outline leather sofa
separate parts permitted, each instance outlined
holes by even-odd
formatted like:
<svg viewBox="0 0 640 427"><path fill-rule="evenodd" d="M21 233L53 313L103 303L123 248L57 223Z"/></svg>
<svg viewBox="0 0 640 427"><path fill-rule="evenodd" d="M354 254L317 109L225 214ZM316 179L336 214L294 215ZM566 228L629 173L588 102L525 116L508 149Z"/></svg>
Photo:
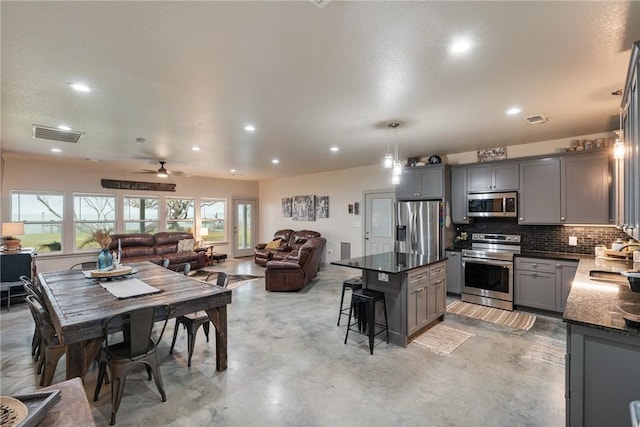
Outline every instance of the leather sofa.
<svg viewBox="0 0 640 427"><path fill-rule="evenodd" d="M268 248L266 243L260 243L255 246L254 252L255 256L254 260L256 264L266 267L267 262L273 260L279 261L283 260L296 251L308 240L312 238L317 238L321 236L319 232L308 230L304 230L296 231L288 229L275 231L274 236L271 242L280 241L278 246L274 248Z"/></svg>
<svg viewBox="0 0 640 427"><path fill-rule="evenodd" d="M296 250L290 251L284 259L280 260L271 260L267 262L265 274L266 291L295 291L304 288L312 279L316 277L319 270L320 264L326 243L326 239L322 237L313 237L308 239Z"/></svg>
<svg viewBox="0 0 640 427"><path fill-rule="evenodd" d="M194 239L193 234L186 232L159 232L155 234L145 234L141 233L131 234L115 234L110 236L112 240L109 248L112 252L118 250L118 240L122 251L121 260L122 263L141 261L150 261L157 264L162 264L164 259L170 260L168 268L175 270L182 269L185 264L189 263L191 266L191 270L203 268L208 265L208 259L205 251L198 251L178 252L178 241L188 239Z"/></svg>

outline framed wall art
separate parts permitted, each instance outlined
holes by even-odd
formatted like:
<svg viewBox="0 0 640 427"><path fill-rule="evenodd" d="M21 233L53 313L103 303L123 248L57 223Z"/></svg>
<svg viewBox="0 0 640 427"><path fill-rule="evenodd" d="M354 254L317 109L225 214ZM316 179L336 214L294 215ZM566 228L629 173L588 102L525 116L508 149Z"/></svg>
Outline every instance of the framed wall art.
<svg viewBox="0 0 640 427"><path fill-rule="evenodd" d="M315 195L304 195L302 196L293 196L292 215L292 219L299 221L316 221L315 200Z"/></svg>
<svg viewBox="0 0 640 427"><path fill-rule="evenodd" d="M329 196L318 196L316 200L316 218L328 218L329 216Z"/></svg>
<svg viewBox="0 0 640 427"><path fill-rule="evenodd" d="M292 217L292 198L283 198L282 201L282 216L285 217Z"/></svg>

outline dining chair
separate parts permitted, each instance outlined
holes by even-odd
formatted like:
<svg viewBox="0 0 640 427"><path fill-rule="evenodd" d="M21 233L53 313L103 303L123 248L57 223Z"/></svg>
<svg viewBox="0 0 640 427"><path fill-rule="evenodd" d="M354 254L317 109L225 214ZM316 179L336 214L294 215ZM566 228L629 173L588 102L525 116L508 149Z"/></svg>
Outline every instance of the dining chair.
<svg viewBox="0 0 640 427"><path fill-rule="evenodd" d="M41 293L37 286L25 275L18 277L22 283L26 293L26 295L33 295L43 307L45 307L43 298ZM39 360L41 353L41 347L42 339L39 332L38 323L35 318L35 314L32 310L32 315L34 318L35 325L32 340L32 352L31 354L35 361ZM39 375L41 369L39 365L38 373Z"/></svg>
<svg viewBox="0 0 640 427"><path fill-rule="evenodd" d="M52 382L58 362L65 353L65 348L60 342L48 312L35 296L30 294L26 296L26 300L38 329L41 340L41 348L44 347L44 352L41 356L41 359L38 368L38 374L42 370L40 381L40 386L49 386Z"/></svg>
<svg viewBox="0 0 640 427"><path fill-rule="evenodd" d="M116 416L122 397L126 378L133 368L144 364L150 381L152 374L163 402L167 400L161 376L157 348L157 344L162 338L171 310L170 305L158 305L154 306L146 306L117 314L108 318L103 325L104 342L100 355L98 378L94 395L95 402L98 398L107 367L111 375L111 398L112 408L110 424L114 425L116 421ZM115 343L109 343L110 334L121 330L124 323L124 341ZM159 336L155 341L152 337L153 326L156 321L163 322L162 330Z"/></svg>
<svg viewBox="0 0 640 427"><path fill-rule="evenodd" d="M174 329L172 342L169 353L172 354L175 344L179 327L182 324L185 328L187 332L188 360L188 367L191 367L191 362L194 349L197 330L202 326L206 337L207 342L209 342L210 319L205 311L199 311L197 312L177 317ZM207 281L215 275L217 275L217 280L216 285L221 287L226 288L228 284L228 277L225 273L219 272L208 274L206 281Z"/></svg>
<svg viewBox="0 0 640 427"><path fill-rule="evenodd" d="M93 270L97 268L97 262L95 261L91 261L87 262L83 262L75 264L70 267L70 270L75 270L79 269L84 270Z"/></svg>

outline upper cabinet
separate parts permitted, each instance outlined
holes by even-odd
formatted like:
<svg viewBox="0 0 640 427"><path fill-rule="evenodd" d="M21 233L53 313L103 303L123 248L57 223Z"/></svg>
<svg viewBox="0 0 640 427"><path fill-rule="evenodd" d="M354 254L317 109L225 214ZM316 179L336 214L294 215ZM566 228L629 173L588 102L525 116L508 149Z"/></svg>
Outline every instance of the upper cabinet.
<svg viewBox="0 0 640 427"><path fill-rule="evenodd" d="M609 153L605 151L585 154L562 156L560 162L561 177L560 196L561 205L560 218L560 224L610 224L609 210L610 194L610 177Z"/></svg>
<svg viewBox="0 0 640 427"><path fill-rule="evenodd" d="M560 188L560 158L545 158L520 162L520 185L518 219L518 224L560 224Z"/></svg>
<svg viewBox="0 0 640 427"><path fill-rule="evenodd" d="M467 191L471 193L480 192L494 192L514 190L517 191L519 188L519 169L517 161L470 167L467 169Z"/></svg>
<svg viewBox="0 0 640 427"><path fill-rule="evenodd" d="M467 213L467 168L463 167L454 167L451 172L451 219L454 224L468 224L469 220Z"/></svg>
<svg viewBox="0 0 640 427"><path fill-rule="evenodd" d="M638 82L640 75L640 41L636 41L633 47L625 88L622 99L622 119L623 123L625 152L624 159L618 162L618 167L623 169L623 190L618 192L620 199L618 206L622 208L622 222L621 227L630 235L636 239L640 239L640 92L638 88Z"/></svg>
<svg viewBox="0 0 640 427"><path fill-rule="evenodd" d="M447 176L449 169L448 165L441 164L437 165L433 165L409 168L404 169L400 178L400 182L396 188L396 196L398 200L439 200L445 198L447 185L448 181Z"/></svg>

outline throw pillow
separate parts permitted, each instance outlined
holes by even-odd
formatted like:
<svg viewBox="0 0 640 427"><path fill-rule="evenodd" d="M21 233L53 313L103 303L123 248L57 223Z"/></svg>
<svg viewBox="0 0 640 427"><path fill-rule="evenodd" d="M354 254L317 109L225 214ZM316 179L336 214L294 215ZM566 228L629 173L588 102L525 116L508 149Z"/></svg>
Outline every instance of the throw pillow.
<svg viewBox="0 0 640 427"><path fill-rule="evenodd" d="M281 243L282 239L275 239L267 244L265 248L268 249L275 249L279 248Z"/></svg>
<svg viewBox="0 0 640 427"><path fill-rule="evenodd" d="M178 241L177 252L193 252L194 243L194 239L184 239Z"/></svg>

